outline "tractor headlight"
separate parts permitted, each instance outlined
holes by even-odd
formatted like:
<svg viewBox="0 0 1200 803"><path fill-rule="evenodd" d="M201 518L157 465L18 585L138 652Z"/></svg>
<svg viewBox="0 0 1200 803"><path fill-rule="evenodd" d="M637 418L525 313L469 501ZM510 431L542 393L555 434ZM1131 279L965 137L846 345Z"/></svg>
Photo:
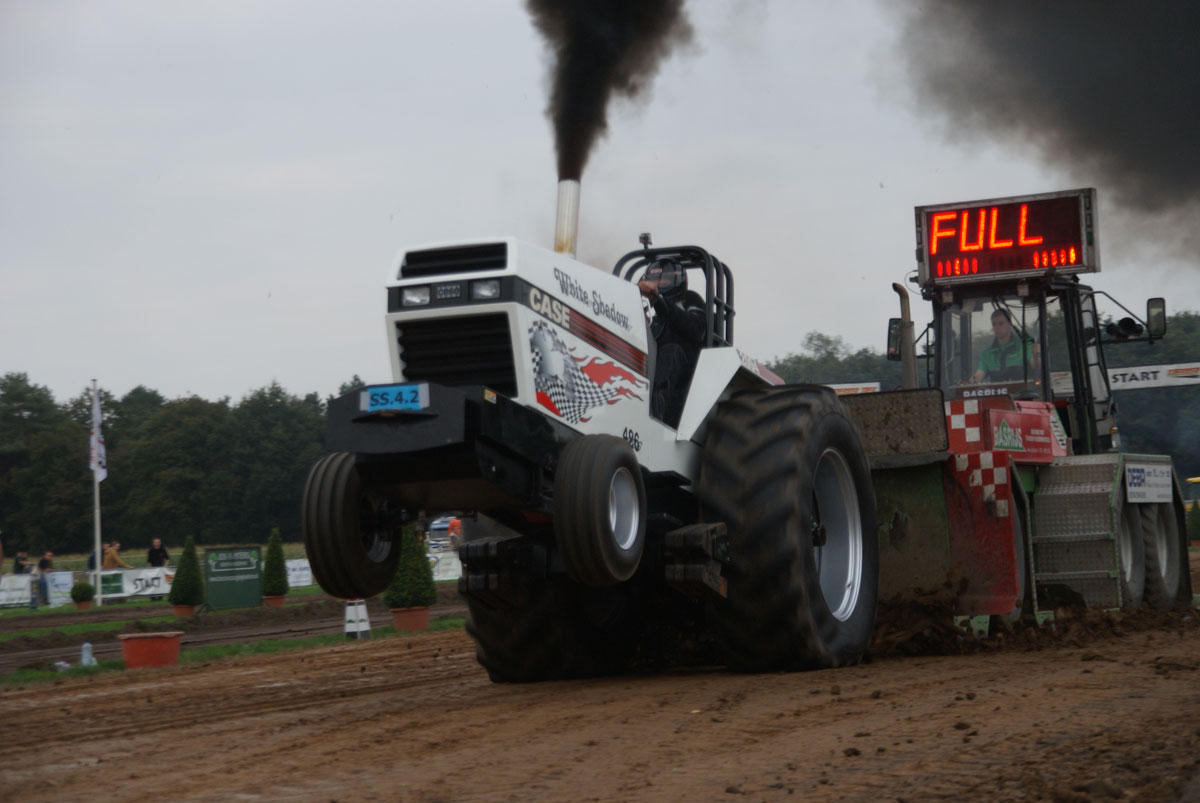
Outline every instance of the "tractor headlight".
<svg viewBox="0 0 1200 803"><path fill-rule="evenodd" d="M500 284L499 279L474 280L470 286L470 296L472 300L494 300L499 298L500 292Z"/></svg>
<svg viewBox="0 0 1200 803"><path fill-rule="evenodd" d="M430 286L413 286L402 288L402 305L406 307L428 305L430 301Z"/></svg>

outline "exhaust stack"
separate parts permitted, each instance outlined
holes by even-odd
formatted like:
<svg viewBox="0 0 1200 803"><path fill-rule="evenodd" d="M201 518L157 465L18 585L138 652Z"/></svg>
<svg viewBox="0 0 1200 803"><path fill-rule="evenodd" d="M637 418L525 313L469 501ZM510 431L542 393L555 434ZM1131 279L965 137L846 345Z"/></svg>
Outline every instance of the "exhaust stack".
<svg viewBox="0 0 1200 803"><path fill-rule="evenodd" d="M572 257L576 256L580 189L580 181L573 179L562 179L558 184L557 212L556 221L554 251L564 253Z"/></svg>

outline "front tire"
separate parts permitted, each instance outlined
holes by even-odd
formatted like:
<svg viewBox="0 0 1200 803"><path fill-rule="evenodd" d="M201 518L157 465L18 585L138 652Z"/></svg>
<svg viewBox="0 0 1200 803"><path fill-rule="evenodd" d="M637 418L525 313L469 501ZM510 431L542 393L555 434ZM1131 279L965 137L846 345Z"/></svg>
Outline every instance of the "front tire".
<svg viewBox="0 0 1200 803"><path fill-rule="evenodd" d="M632 449L624 440L609 435L585 435L571 442L562 451L555 476L555 492L553 508L555 539L568 574L579 583L593 587L608 587L627 580L635 573L640 562L646 540L646 494L640 466Z"/></svg>
<svg viewBox="0 0 1200 803"><path fill-rule="evenodd" d="M1151 607L1158 610L1170 610L1178 603L1183 577L1183 567L1185 558L1178 521L1173 503L1145 503L1138 506L1141 516L1141 530L1145 553L1145 580L1146 598Z"/></svg>
<svg viewBox="0 0 1200 803"><path fill-rule="evenodd" d="M859 662L868 646L874 622L878 577L878 554L873 487L858 432L831 390L816 385L740 392L721 405L710 426L701 461L698 489L706 520L725 521L730 538L731 560L726 599L711 605L712 622L731 669L754 671L835 667Z"/></svg>
<svg viewBox="0 0 1200 803"><path fill-rule="evenodd" d="M1147 554L1144 544L1143 525L1139 516L1139 506L1125 500L1119 517L1116 543L1119 557L1120 585L1122 600L1121 608L1125 611L1135 611L1141 604L1145 594L1148 571Z"/></svg>
<svg viewBox="0 0 1200 803"><path fill-rule="evenodd" d="M332 596L344 599L360 599L379 593L387 587L395 574L399 556L399 526L391 523L387 499L377 491L363 486L353 454L341 452L327 455L313 466L306 481L302 505L301 528L312 572L319 585Z"/></svg>

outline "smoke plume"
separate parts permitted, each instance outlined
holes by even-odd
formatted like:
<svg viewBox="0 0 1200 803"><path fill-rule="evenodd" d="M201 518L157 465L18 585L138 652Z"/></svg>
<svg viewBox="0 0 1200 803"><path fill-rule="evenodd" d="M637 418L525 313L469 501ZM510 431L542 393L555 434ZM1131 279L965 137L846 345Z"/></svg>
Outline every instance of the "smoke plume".
<svg viewBox="0 0 1200 803"><path fill-rule="evenodd" d="M661 62L676 46L692 41L692 29L683 10L683 0L527 0L527 7L539 32L544 36L554 61L551 96L547 111L555 131L559 179L580 179L592 146L607 131L607 105L614 94L633 99L645 93Z"/></svg>
<svg viewBox="0 0 1200 803"><path fill-rule="evenodd" d="M927 0L909 14L901 35L901 50L921 104L937 109L952 136L983 136L1008 143L1021 140L1034 148L1048 166L1062 166L1085 176L1124 206L1143 212L1171 211L1200 201L1200 148L1196 135L1200 106L1200 50L1194 39L1200 27L1200 2L1131 3L1078 0L991 2Z"/></svg>

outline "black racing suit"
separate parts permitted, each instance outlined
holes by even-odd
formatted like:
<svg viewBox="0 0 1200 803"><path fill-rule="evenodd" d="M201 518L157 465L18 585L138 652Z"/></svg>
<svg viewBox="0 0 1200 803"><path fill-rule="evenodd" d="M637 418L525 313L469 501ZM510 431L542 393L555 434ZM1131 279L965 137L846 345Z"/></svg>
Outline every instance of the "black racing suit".
<svg viewBox="0 0 1200 803"><path fill-rule="evenodd" d="M688 388L706 332L705 304L702 298L694 292L685 291L681 297L669 300L657 291L649 298L656 315L652 328L657 346L657 352L651 397L651 414L673 428L678 426Z"/></svg>

